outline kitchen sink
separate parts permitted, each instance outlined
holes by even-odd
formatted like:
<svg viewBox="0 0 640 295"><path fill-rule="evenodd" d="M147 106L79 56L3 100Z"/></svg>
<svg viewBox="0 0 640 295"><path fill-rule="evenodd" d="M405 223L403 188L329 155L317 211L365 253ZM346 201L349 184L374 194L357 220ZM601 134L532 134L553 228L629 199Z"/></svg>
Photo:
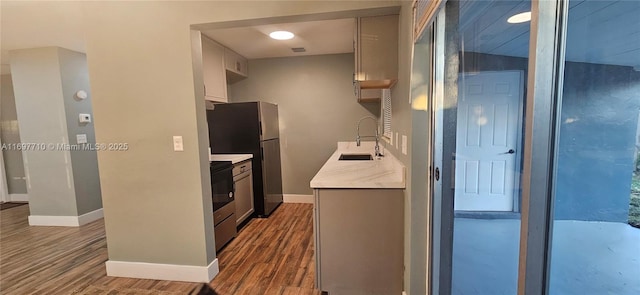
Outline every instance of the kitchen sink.
<svg viewBox="0 0 640 295"><path fill-rule="evenodd" d="M338 160L360 161L364 161L373 160L373 156L372 158L371 154L341 154Z"/></svg>

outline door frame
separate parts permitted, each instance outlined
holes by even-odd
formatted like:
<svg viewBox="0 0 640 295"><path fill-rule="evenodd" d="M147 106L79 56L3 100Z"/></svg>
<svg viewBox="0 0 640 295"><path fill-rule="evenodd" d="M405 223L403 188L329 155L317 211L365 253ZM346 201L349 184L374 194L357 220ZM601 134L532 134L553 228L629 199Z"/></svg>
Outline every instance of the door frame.
<svg viewBox="0 0 640 295"><path fill-rule="evenodd" d="M0 202L5 203L3 202L8 202L10 201L9 197L8 188L8 182L6 178L6 174L4 160L4 154L0 148ZM2 145L2 141L0 138L0 146Z"/></svg>

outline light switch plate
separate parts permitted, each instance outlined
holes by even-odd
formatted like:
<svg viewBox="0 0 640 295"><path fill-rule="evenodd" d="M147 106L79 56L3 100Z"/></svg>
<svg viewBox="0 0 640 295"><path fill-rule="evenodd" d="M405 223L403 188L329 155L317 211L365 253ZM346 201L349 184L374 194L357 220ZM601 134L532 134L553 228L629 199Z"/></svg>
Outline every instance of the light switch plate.
<svg viewBox="0 0 640 295"><path fill-rule="evenodd" d="M405 155L407 155L407 137L406 135L402 135L402 153Z"/></svg>
<svg viewBox="0 0 640 295"><path fill-rule="evenodd" d="M182 136L173 136L173 143L174 151L184 151L183 142L183 140Z"/></svg>
<svg viewBox="0 0 640 295"><path fill-rule="evenodd" d="M77 134L76 137L77 144L86 144L87 142L87 135L85 134Z"/></svg>

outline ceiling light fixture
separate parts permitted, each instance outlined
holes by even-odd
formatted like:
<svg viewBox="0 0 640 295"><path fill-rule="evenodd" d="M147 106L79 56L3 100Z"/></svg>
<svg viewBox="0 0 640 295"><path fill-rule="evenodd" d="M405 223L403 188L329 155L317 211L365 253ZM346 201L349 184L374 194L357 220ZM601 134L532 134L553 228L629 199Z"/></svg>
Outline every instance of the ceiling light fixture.
<svg viewBox="0 0 640 295"><path fill-rule="evenodd" d="M527 12L525 12L514 15L508 18L507 22L513 24L522 23L527 22L531 20L531 12L529 11Z"/></svg>
<svg viewBox="0 0 640 295"><path fill-rule="evenodd" d="M272 31L269 35L272 39L281 40L288 40L293 38L294 36L294 34L288 31L274 31L273 33Z"/></svg>

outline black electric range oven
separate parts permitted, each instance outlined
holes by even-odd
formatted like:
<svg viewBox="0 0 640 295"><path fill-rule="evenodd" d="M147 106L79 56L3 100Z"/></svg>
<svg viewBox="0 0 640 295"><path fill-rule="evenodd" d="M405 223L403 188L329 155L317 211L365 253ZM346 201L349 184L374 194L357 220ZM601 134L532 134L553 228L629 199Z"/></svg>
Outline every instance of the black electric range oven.
<svg viewBox="0 0 640 295"><path fill-rule="evenodd" d="M231 161L213 161L210 163L211 181L212 192L213 214L216 251L221 249L227 243L237 235L236 224L234 194L235 190L234 186L232 170L233 166Z"/></svg>

